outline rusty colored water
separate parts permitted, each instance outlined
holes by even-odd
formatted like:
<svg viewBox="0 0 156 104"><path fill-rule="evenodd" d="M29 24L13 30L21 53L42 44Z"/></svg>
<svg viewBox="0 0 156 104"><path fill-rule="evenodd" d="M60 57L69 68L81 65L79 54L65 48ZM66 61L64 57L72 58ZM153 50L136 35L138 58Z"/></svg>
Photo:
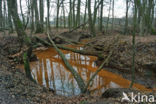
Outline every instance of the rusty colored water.
<svg viewBox="0 0 156 104"><path fill-rule="evenodd" d="M80 93L80 89L79 89L77 84L71 73L69 71L65 66L59 55L57 53L53 48L49 48L49 49L42 51L36 51L35 54L37 55L38 59L38 61L36 62L32 62L31 64L32 74L34 78L40 85L44 85L46 87L56 90L56 93L59 94L68 96L72 95L76 95ZM105 91L106 89L111 88L128 88L130 84L130 81L125 79L120 76L110 72L103 69L96 77L93 82L91 87L89 88L92 92L92 94L98 94L98 95ZM97 67L94 62L97 58L92 56L89 56L81 55L77 53L70 52L68 51L62 50L68 60L73 67L81 76L85 82L87 82L93 74L96 71ZM141 90L148 91L150 90L145 87L145 86L138 84L134 84L134 88ZM79 46L70 46L70 47L79 49L83 49Z"/></svg>

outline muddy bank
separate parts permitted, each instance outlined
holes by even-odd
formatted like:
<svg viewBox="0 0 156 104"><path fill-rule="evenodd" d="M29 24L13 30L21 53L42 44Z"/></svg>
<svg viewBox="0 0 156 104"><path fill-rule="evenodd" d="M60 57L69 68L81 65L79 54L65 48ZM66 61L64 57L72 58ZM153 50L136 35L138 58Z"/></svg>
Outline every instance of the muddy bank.
<svg viewBox="0 0 156 104"><path fill-rule="evenodd" d="M119 35L114 36L110 35L112 36L102 36L96 37L89 41L84 47L85 50L94 51L95 51L99 52L103 54L103 56L107 56L111 50L113 50L113 54L109 62L105 67L109 69L109 71L111 71L119 74L126 78L131 79L131 72L132 54L132 41L131 43L132 38L131 36L127 36ZM156 85L155 75L156 75L155 71L156 69L154 68L148 67L149 64L155 62L156 58L156 36L150 36L146 37L136 37L136 59L135 64L136 68L136 80L138 80L137 82L141 83L147 86L147 87L151 86L155 87ZM98 66L104 60L102 59L98 59L97 62ZM118 41L113 44L112 44L116 38L117 39L118 37ZM146 82L151 82L147 84Z"/></svg>
<svg viewBox="0 0 156 104"><path fill-rule="evenodd" d="M25 74L20 71L19 69L15 68L16 63L14 63L14 60L11 60L6 57L14 53L13 50L17 51L15 53L19 51L17 50L15 50L18 46L16 42L17 42L17 40L16 36L13 40L7 38L1 38L1 42L0 47L1 48L0 53L0 95L0 104L79 104L84 102L87 103L97 102L97 101L99 98L95 96L81 95L68 97L56 95L49 89L39 85L39 84L33 82L26 78ZM11 40L12 41L8 43L9 39ZM7 50L9 49L10 51ZM7 39L8 41L6 41ZM16 44L13 44L14 43ZM6 47L8 48L5 48Z"/></svg>
<svg viewBox="0 0 156 104"><path fill-rule="evenodd" d="M117 98L112 98L111 96L108 98L102 98L102 100L100 96L95 96L81 95L69 97L54 95L54 93L50 91L48 90L50 89L44 88L44 87L32 82L25 77L25 74L21 73L18 69L15 68L15 64L12 59L11 61L5 56L8 56L16 53L20 51L19 46L17 43L18 40L15 36L14 39L11 39L7 37L8 38L3 38L0 45L1 50L0 51L0 64L1 62L0 69L0 80L1 84L0 88L1 92L3 89L3 93L1 94L0 95L0 103L4 102L7 104L11 104L14 102L18 104L24 103L29 104L56 104L54 103L61 104L71 104L76 103L74 104L89 103L96 103L105 102L109 103L112 102L112 103L116 102L120 104L121 96Z"/></svg>

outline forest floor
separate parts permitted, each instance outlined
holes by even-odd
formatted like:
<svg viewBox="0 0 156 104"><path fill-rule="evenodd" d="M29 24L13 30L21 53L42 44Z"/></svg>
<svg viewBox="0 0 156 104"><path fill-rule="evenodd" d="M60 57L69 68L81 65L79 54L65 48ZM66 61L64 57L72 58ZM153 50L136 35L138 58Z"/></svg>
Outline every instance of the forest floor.
<svg viewBox="0 0 156 104"><path fill-rule="evenodd" d="M4 36L0 35L0 70L0 104L89 104L87 103L92 104L90 103L97 104L112 104L116 102L117 103L121 104L120 100L122 96L120 96L113 98L111 96L106 98L102 98L99 96L80 95L76 96L69 97L61 96L56 95L48 89L41 86L33 82L26 78L26 76L17 69L14 67L18 64L14 62L14 60L9 60L9 56L17 53L20 49L19 50L19 45L17 41L16 33L13 34L15 35L8 36ZM116 35L116 36L99 35L98 37L93 38L87 42L85 46L84 45L84 49L92 51L96 51L99 52L99 51L105 55L108 55L109 51L113 49L113 56L110 60L110 64L109 62L106 67L110 68L109 72L110 71L119 74L128 79L130 79L131 78L129 72L130 74L131 62L131 49L132 51L131 42L131 36ZM137 78L136 82L139 83L143 84L148 88L154 88L156 85L156 77L154 73L151 77L151 74L149 73L145 74L144 70L150 69L145 66L145 65L155 61L156 59L156 36L138 37L140 36L136 37L136 50L137 48L136 60ZM35 35L43 38L46 38L46 36L42 34L37 34ZM119 37L119 40L112 46L113 41ZM97 64L100 64L102 60L100 58L98 61L97 59ZM119 69L118 71L114 70L112 69ZM151 72L155 71L153 68ZM150 74L151 78L147 75ZM144 80L148 78L148 81ZM142 72L143 74L139 74Z"/></svg>
<svg viewBox="0 0 156 104"><path fill-rule="evenodd" d="M114 35L110 35L106 36L101 35L92 39L84 46L84 50L93 51L99 53L100 53L104 56L108 56L110 51L112 51L113 49L113 54L110 59L107 65L104 66L105 68L114 73L121 75L125 78L131 80L131 69L133 48L132 47L132 36L116 35L118 34ZM156 67L151 67L150 64L156 62L156 36L152 35L150 36L136 36L136 45L135 66L136 78L135 82L145 85L148 88L155 88L156 86L156 78L155 80L156 74ZM103 59L98 58L97 63L99 65L102 63Z"/></svg>

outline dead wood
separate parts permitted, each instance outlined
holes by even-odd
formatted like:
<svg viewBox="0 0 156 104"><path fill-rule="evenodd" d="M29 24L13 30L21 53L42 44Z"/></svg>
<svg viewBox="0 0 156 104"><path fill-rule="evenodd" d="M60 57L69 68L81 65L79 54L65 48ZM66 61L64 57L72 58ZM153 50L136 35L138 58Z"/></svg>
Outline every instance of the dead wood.
<svg viewBox="0 0 156 104"><path fill-rule="evenodd" d="M70 33L78 29L83 26L85 26L88 22L88 21L85 23L81 24L78 26L67 32Z"/></svg>
<svg viewBox="0 0 156 104"><path fill-rule="evenodd" d="M99 72L102 70L103 66L109 62L110 58L112 55L113 51L111 51L107 57L106 60L105 58L103 62L93 75L91 77L88 82L86 86L86 91L90 85L90 84Z"/></svg>
<svg viewBox="0 0 156 104"><path fill-rule="evenodd" d="M72 48L66 47L62 45L58 45L58 43L56 46L61 49L70 51L81 54L86 55L94 56L102 58L105 56L101 55L100 51L99 53L97 52L91 51L93 52L89 51L79 50ZM48 46L52 46L49 42L38 37L34 37L44 45Z"/></svg>
<svg viewBox="0 0 156 104"><path fill-rule="evenodd" d="M85 92L84 88L85 90L85 84L82 78L81 77L76 71L69 63L67 59L66 59L64 55L59 49L59 47L58 49L54 42L50 37L48 34L48 37L51 43L56 50L58 52L62 59L67 68L68 68L74 77L77 82L78 85L81 91L81 93L85 93L84 90Z"/></svg>

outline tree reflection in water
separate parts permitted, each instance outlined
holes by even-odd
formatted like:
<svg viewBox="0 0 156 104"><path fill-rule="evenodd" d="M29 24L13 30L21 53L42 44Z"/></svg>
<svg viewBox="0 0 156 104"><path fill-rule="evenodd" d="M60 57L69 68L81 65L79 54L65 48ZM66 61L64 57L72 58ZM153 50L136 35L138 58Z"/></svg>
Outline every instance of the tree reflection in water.
<svg viewBox="0 0 156 104"><path fill-rule="evenodd" d="M74 78L67 68L65 66L59 55L57 53L53 48L49 48L49 49L42 51L36 51L35 54L37 55L38 59L38 61L36 62L32 62L31 64L32 74L34 78L40 85L44 85L46 87L51 88L55 90L57 94L62 95L69 96L73 95L77 95L80 93L80 89L79 89L77 84ZM96 77L93 81L92 84L89 89L91 90L92 94L94 94L98 95L105 91L105 89L110 88L118 88L122 87L123 88L128 88L130 83L130 81L125 79L120 76L105 70L102 70ZM62 50L68 60L73 67L81 76L85 82L87 82L93 74L96 71L97 67L94 62L97 58L92 56L89 56L81 55L77 53L70 52L68 51ZM134 84L134 87L141 90L149 90L142 85L138 84ZM79 46L68 46L70 47L79 49L83 49Z"/></svg>

